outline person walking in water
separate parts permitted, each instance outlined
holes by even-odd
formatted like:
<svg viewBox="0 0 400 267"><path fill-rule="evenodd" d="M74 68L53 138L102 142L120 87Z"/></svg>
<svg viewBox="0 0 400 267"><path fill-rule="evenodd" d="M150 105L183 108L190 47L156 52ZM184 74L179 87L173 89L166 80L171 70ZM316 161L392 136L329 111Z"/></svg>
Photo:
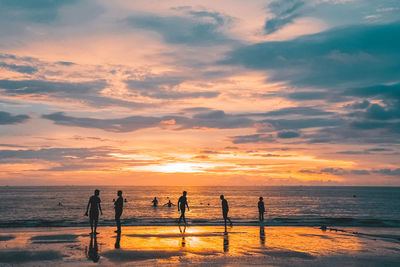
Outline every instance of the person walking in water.
<svg viewBox="0 0 400 267"><path fill-rule="evenodd" d="M155 196L152 202L153 203L153 207L157 207L158 205L158 201L156 197Z"/></svg>
<svg viewBox="0 0 400 267"><path fill-rule="evenodd" d="M224 221L225 227L226 230L227 224L227 219L229 222L231 227L232 227L232 223L229 217L228 216L229 208L227 200L224 197L224 195L220 195L220 199L222 200L222 208Z"/></svg>
<svg viewBox="0 0 400 267"><path fill-rule="evenodd" d="M263 199L263 197L259 197L258 207L259 215L259 221L262 222L264 221L264 215L265 209Z"/></svg>
<svg viewBox="0 0 400 267"><path fill-rule="evenodd" d="M97 230L98 219L99 215L99 210L102 216L103 215L100 203L101 201L99 197L99 194L100 192L97 188L94 192L94 195L89 198L91 199L89 199L86 211L85 216L88 216L89 206L90 208L89 218L91 227L91 234L98 234L96 230Z"/></svg>
<svg viewBox="0 0 400 267"><path fill-rule="evenodd" d="M186 221L185 216L186 206L189 212L189 207L187 201L187 196L186 198L187 192L185 191L183 191L183 195L179 198L177 206L178 206L178 211L182 212L181 213L181 216L180 216L178 224L180 224L182 219L183 219L185 225L186 225Z"/></svg>
<svg viewBox="0 0 400 267"><path fill-rule="evenodd" d="M123 202L122 191L120 190L117 192L118 198L114 203L115 215L115 219L117 227L116 233L121 233L121 225L120 218L122 214L123 210Z"/></svg>

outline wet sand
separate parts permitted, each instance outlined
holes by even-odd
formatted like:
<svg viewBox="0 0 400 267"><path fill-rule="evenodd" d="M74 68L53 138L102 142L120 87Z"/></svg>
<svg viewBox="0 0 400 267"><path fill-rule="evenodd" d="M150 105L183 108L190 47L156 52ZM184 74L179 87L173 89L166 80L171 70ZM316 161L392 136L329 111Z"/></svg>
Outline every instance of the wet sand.
<svg viewBox="0 0 400 267"><path fill-rule="evenodd" d="M98 227L100 234L94 237L88 234L88 228L20 228L0 229L0 266L15 265L31 266L70 265L128 266L179 265L193 265L204 266L217 265L234 266L253 265L278 266L400 266L400 229L376 228L343 228L324 231L320 229L308 227L264 227L246 226L228 227L227 232L220 226L191 226L185 229L171 226L124 227L121 235L116 234L113 227Z"/></svg>

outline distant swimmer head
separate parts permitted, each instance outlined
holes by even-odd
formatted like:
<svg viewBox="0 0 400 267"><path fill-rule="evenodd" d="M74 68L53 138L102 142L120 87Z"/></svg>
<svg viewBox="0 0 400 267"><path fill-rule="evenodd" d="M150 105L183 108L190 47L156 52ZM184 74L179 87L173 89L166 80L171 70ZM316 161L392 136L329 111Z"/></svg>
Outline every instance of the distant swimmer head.
<svg viewBox="0 0 400 267"><path fill-rule="evenodd" d="M220 195L220 199L223 200L224 199L224 195Z"/></svg>
<svg viewBox="0 0 400 267"><path fill-rule="evenodd" d="M117 193L118 196L122 196L122 191L120 189Z"/></svg>
<svg viewBox="0 0 400 267"><path fill-rule="evenodd" d="M95 195L98 196L100 192L100 190L96 189L94 192Z"/></svg>
<svg viewBox="0 0 400 267"><path fill-rule="evenodd" d="M187 194L187 192L185 191L183 191L183 195L186 196Z"/></svg>
<svg viewBox="0 0 400 267"><path fill-rule="evenodd" d="M263 199L263 197L259 197L259 200L262 201Z"/></svg>

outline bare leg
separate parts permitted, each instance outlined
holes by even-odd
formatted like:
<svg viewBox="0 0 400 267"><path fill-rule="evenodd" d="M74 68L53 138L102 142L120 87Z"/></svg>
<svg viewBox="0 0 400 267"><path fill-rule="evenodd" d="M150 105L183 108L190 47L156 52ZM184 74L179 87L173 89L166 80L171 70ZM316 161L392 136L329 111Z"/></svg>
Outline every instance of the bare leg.
<svg viewBox="0 0 400 267"><path fill-rule="evenodd" d="M96 219L94 223L94 233L97 234L97 228L98 220Z"/></svg>
<svg viewBox="0 0 400 267"><path fill-rule="evenodd" d="M93 219L90 219L91 233L93 233Z"/></svg>

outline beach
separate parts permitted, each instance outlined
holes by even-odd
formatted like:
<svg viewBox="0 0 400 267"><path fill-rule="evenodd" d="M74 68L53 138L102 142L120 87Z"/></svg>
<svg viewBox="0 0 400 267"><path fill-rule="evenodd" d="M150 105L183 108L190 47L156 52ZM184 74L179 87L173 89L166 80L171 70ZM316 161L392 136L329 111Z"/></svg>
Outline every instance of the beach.
<svg viewBox="0 0 400 267"><path fill-rule="evenodd" d="M226 233L223 226L189 226L185 229L177 226L137 226L123 227L121 235L114 233L115 227L100 227L96 236L89 235L90 229L86 227L17 228L0 228L0 266L20 265L25 266L80 266L85 265L92 266L118 266L189 265L208 266L212 265L233 266L253 265L278 266L396 266L400 265L400 228L379 228L353 227L329 228L325 231L314 227L240 226L228 227Z"/></svg>

